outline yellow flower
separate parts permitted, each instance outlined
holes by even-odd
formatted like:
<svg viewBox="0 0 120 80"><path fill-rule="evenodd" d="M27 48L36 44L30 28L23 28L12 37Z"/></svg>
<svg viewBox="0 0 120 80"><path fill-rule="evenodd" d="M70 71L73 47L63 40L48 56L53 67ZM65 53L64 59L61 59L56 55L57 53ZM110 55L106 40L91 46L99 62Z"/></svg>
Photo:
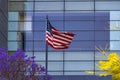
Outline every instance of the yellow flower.
<svg viewBox="0 0 120 80"><path fill-rule="evenodd" d="M84 71L87 73L93 75L95 73L92 71Z"/></svg>
<svg viewBox="0 0 120 80"><path fill-rule="evenodd" d="M102 71L106 73L100 74L99 75L99 76L103 76L112 75L112 80L120 80L120 56L115 52L110 53L107 57L106 54L106 52L102 52L103 54L106 58L106 60L105 61L101 60L99 62L98 68ZM89 74L94 74L94 72L92 71L85 71Z"/></svg>
<svg viewBox="0 0 120 80"><path fill-rule="evenodd" d="M110 53L107 59L108 60L116 62L120 60L120 59L117 53Z"/></svg>
<svg viewBox="0 0 120 80"><path fill-rule="evenodd" d="M100 70L107 72L104 74L99 74L99 76L107 76L109 74L113 75L112 76L112 80L120 80L120 57L117 53L113 52L114 53L110 53L106 58L107 61L99 61L99 66L98 66Z"/></svg>
<svg viewBox="0 0 120 80"><path fill-rule="evenodd" d="M112 74L112 79L115 80L120 80L120 73L116 74Z"/></svg>
<svg viewBox="0 0 120 80"><path fill-rule="evenodd" d="M111 67L111 63L107 61L99 61L100 66L99 64L98 68L102 70L107 70Z"/></svg>
<svg viewBox="0 0 120 80"><path fill-rule="evenodd" d="M102 77L103 76L107 76L109 74L100 74L98 75Z"/></svg>

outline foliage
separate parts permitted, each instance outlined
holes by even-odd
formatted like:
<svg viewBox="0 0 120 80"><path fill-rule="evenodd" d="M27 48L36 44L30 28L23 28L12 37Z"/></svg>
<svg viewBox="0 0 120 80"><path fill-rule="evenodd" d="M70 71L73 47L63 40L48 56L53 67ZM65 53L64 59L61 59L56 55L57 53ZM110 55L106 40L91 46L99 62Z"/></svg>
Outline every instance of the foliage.
<svg viewBox="0 0 120 80"><path fill-rule="evenodd" d="M109 51L109 47L107 45L105 49L100 48L102 47L97 48L96 46L96 49L100 51L104 56L106 60L100 60L99 63L98 67L100 70L106 72L103 74L99 74L99 76L103 76L112 75L112 80L120 80L120 69L119 71L120 67L120 57L116 52L112 52L108 54L107 55L107 51Z"/></svg>
<svg viewBox="0 0 120 80"><path fill-rule="evenodd" d="M107 55L107 51L109 51L109 48L106 47L104 50L102 47L97 48L99 47L96 47L97 50L101 52L104 56L106 60L100 60L98 66L97 67L103 72L105 72L103 74L99 74L99 76L105 76L112 75L112 80L120 80L120 57L116 52L112 52L108 54ZM93 74L91 75L95 74L94 71L85 71L89 74Z"/></svg>
<svg viewBox="0 0 120 80"><path fill-rule="evenodd" d="M106 61L101 60L100 59L98 68L101 70L107 72L104 74L100 74L100 76L103 76L112 75L112 79L115 80L120 80L120 57L117 53L113 52L111 53L107 56L106 57Z"/></svg>
<svg viewBox="0 0 120 80"><path fill-rule="evenodd" d="M40 65L37 64L34 60L35 56L31 57L26 57L28 56L24 54L23 50L17 50L17 52L12 55L9 55L5 50L0 48L0 80L50 80L50 77L47 75L45 75L45 69L44 66ZM46 79L44 79L39 75L44 75L45 78L46 76ZM36 76L37 75L39 76Z"/></svg>

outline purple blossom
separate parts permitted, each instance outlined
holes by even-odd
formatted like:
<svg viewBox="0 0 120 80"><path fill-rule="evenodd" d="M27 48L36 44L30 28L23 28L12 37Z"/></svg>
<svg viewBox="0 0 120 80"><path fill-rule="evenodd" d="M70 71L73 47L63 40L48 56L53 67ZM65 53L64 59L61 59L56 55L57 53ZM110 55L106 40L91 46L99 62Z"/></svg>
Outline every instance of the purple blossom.
<svg viewBox="0 0 120 80"><path fill-rule="evenodd" d="M26 57L28 56L24 54L23 50L19 49L18 48L17 52L12 55L8 55L7 51L6 51L2 48L0 48L0 80L17 80L18 78L20 79L21 77L21 80L24 79L31 80L29 79L34 80L32 79L36 80L40 80L40 77L36 77L36 73L38 76L38 74L40 75L44 75L45 69L45 67L37 64L32 60L36 57L35 56L28 58L30 57ZM28 77L26 76L29 75ZM44 80L43 78L42 80Z"/></svg>
<svg viewBox="0 0 120 80"><path fill-rule="evenodd" d="M36 56L32 56L31 59L34 59L35 57Z"/></svg>
<svg viewBox="0 0 120 80"><path fill-rule="evenodd" d="M45 67L43 66L42 65L40 71L43 72L45 72Z"/></svg>

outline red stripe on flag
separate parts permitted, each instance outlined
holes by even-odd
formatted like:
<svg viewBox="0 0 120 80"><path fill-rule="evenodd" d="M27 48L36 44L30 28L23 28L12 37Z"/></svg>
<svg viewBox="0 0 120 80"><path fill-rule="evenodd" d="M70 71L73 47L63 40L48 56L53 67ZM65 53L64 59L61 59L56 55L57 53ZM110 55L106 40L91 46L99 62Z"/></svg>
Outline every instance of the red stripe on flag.
<svg viewBox="0 0 120 80"><path fill-rule="evenodd" d="M57 30L57 29L49 25L48 27L49 27L47 31L46 32L46 40L47 44L54 48L55 49L60 49L58 50L63 49L67 49L70 45L72 41L75 34L68 32L62 32ZM50 28L52 27L52 29ZM51 32L50 30L51 29Z"/></svg>

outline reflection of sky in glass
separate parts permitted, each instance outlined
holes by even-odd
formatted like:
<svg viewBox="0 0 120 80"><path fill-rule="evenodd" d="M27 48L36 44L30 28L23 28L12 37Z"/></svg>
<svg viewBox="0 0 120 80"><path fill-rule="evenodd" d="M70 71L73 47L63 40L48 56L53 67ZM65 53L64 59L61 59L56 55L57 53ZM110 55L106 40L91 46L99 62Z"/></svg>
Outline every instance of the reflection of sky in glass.
<svg viewBox="0 0 120 80"><path fill-rule="evenodd" d="M119 40L117 41L110 41L110 49L113 50L119 50L120 48L119 43L120 45L120 21L111 21L110 24L110 30L114 30L115 31L110 31L110 40ZM110 14L110 20L119 20L120 18L120 12L118 11L111 11Z"/></svg>

